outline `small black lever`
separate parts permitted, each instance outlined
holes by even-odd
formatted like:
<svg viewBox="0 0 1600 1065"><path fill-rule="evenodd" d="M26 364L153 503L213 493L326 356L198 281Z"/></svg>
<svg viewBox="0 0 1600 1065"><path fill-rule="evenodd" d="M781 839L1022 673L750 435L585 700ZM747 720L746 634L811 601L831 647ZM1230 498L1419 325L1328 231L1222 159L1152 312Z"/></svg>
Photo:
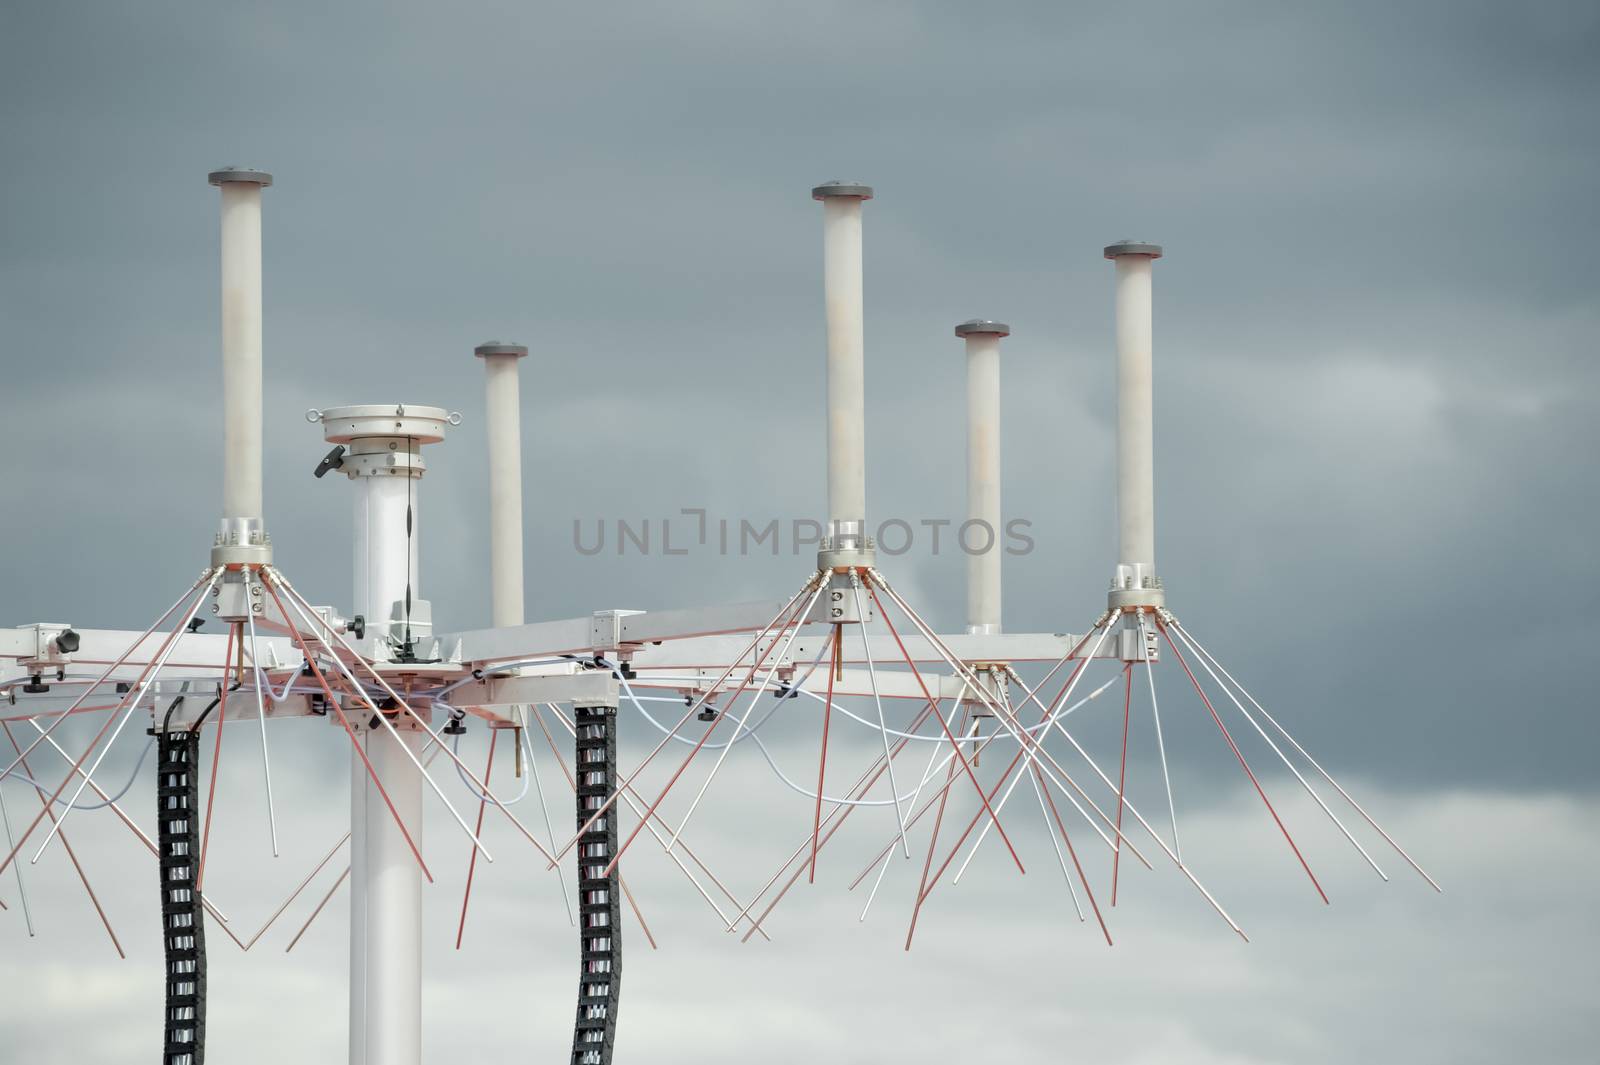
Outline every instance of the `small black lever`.
<svg viewBox="0 0 1600 1065"><path fill-rule="evenodd" d="M329 471L341 469L343 465L343 458L346 452L345 446L337 445L325 455L314 471L314 476L319 479L323 478Z"/></svg>

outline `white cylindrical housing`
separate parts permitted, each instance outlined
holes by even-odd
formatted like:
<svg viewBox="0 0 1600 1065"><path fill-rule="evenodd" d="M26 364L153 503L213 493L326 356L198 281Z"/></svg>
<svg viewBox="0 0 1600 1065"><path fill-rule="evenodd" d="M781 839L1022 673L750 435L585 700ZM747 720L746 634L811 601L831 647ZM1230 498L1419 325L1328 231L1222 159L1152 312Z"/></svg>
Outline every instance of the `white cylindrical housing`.
<svg viewBox="0 0 1600 1065"><path fill-rule="evenodd" d="M354 610L365 618L367 638L373 642L375 657L388 658L384 650L406 640L407 599L414 609L420 598L417 504L420 477L401 476L364 476L356 478L357 493L354 512L355 549L354 568L355 583Z"/></svg>
<svg viewBox="0 0 1600 1065"><path fill-rule="evenodd" d="M813 189L813 197L822 201L824 210L824 286L827 347L827 431L829 536L835 549L863 546L866 515L865 462L863 253L862 248L862 203L873 195L870 187L858 184L830 183Z"/></svg>
<svg viewBox="0 0 1600 1065"><path fill-rule="evenodd" d="M494 342L478 346L474 353L483 360L486 373L486 421L488 440L488 478L492 624L497 627L519 625L524 621L523 545L519 362L528 353L524 346Z"/></svg>
<svg viewBox="0 0 1600 1065"><path fill-rule="evenodd" d="M967 487L968 515L959 539L967 557L967 631L972 634L995 634L1002 631L1002 542L1000 421L1001 417L999 348L1001 338L1010 332L1004 323L975 319L956 326L956 335L965 338L967 358Z"/></svg>
<svg viewBox="0 0 1600 1065"><path fill-rule="evenodd" d="M422 875L416 858L375 787L367 781L365 888L365 1028L363 1065L421 1065L422 975ZM415 757L424 751L429 737L419 729L399 731L400 740L381 727L367 734L368 755L401 821L405 823L418 847L423 843L422 783L420 771L400 744L407 744Z"/></svg>
<svg viewBox="0 0 1600 1065"><path fill-rule="evenodd" d="M368 656L384 661L404 654L409 641L422 641L432 634L431 609L421 595L418 546L420 538L419 500L422 477L426 469L421 449L442 440L448 426L460 422L460 417L441 408L399 405L356 405L309 412L308 419L323 424L325 441L346 446L338 468L355 483L353 572L355 577L353 612L364 617L366 628L364 647Z"/></svg>
<svg viewBox="0 0 1600 1065"><path fill-rule="evenodd" d="M1155 575L1155 528L1153 455L1152 262L1162 254L1159 245L1125 242L1105 248L1105 256L1115 262L1115 311L1117 362L1117 508L1119 528L1119 561L1141 579Z"/></svg>
<svg viewBox="0 0 1600 1065"><path fill-rule="evenodd" d="M221 189L221 321L223 376L223 519L260 519L263 515L262 468L263 440L262 417L262 248L261 215L262 189L271 183L271 176L259 171L231 169L211 173L210 181Z"/></svg>

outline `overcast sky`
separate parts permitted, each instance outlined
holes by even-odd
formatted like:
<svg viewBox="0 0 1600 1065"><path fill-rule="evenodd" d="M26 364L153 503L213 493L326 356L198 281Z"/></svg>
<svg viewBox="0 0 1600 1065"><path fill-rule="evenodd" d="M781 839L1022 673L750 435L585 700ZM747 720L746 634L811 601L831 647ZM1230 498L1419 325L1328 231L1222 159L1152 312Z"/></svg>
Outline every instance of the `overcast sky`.
<svg viewBox="0 0 1600 1065"><path fill-rule="evenodd" d="M1599 427L1595 234L1600 11L1586 3L1369 5L687 2L668 4L54 4L0 12L0 456L0 622L142 628L204 565L218 509L217 166L265 168L267 515L281 565L316 602L348 603L350 486L309 476L325 446L301 412L346 402L429 402L464 414L421 486L422 588L444 630L488 624L481 368L471 348L487 338L522 341L529 618L787 596L811 567L807 554L580 554L573 522L655 521L695 506L734 521L824 517L820 212L807 190L833 177L875 185L866 214L869 502L875 518L958 519L963 509L963 352L950 327L973 315L1004 319L1005 513L1031 522L1035 551L1007 561L1007 628L1082 632L1099 612L1114 556L1111 240L1155 240L1158 547L1171 607L1336 772L1342 770L1448 888L1436 897L1389 852L1383 885L1259 751L1269 788L1304 826L1335 905L1318 907L1197 703L1170 690L1189 852L1227 886L1255 942L1241 945L1167 871L1135 873L1108 952L1073 915L1044 833L1018 827L1032 861L1022 881L988 849L902 955L910 869L860 926L850 856L784 904L773 944L734 949L668 863L640 856L636 886L663 949L648 955L632 927L619 1045L625 1062L978 1060L1232 1063L1592 1061L1580 975L1561 960L1600 948L1586 886L1600 869L1593 662ZM116 963L65 865L36 866L40 938L0 913L0 1043L39 1063L135 1060L154 1053L160 986L153 875L145 856L86 814L81 845L133 955ZM572 943L554 883L525 858L495 864L474 904L482 935L449 952L465 853L434 806L429 845L449 871L429 894L429 1058L561 1055L571 1009ZM244 957L213 936L212 1060L340 1059L344 1009L342 894L295 955L270 942ZM335 736L281 728L288 851L265 865L252 764L227 763L237 815L219 873L238 924L255 926L343 828L345 784ZM737 894L752 892L805 831L807 810L749 759L720 781L696 829ZM942 630L962 624L963 555L918 544L889 570ZM786 766L815 767L815 715L790 722ZM853 832L864 863L886 828L880 817ZM107 766L132 769L134 741Z"/></svg>

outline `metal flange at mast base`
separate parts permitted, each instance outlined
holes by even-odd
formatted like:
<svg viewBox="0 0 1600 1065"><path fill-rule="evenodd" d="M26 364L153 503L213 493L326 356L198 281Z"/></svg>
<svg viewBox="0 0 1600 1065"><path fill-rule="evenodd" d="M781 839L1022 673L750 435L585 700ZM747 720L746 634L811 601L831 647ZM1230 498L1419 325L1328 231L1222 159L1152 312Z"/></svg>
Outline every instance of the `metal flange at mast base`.
<svg viewBox="0 0 1600 1065"><path fill-rule="evenodd" d="M1146 624L1147 613L1152 619L1166 616L1164 584L1153 571L1153 566L1141 563L1123 563L1118 565L1108 592L1108 612L1114 615L1123 615L1123 626L1118 636L1116 657L1127 663L1159 661L1159 640L1154 624Z"/></svg>
<svg viewBox="0 0 1600 1065"><path fill-rule="evenodd" d="M1143 608L1151 610L1162 610L1165 605L1164 585L1151 566L1141 563L1121 563L1117 567L1108 592L1108 608L1115 612Z"/></svg>

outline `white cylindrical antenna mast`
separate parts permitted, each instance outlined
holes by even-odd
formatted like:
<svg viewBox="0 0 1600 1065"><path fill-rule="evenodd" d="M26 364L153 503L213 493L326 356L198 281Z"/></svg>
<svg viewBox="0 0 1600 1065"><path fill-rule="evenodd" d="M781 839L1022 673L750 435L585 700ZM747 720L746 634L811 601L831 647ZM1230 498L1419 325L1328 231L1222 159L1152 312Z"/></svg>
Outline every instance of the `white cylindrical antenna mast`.
<svg viewBox="0 0 1600 1065"><path fill-rule="evenodd" d="M971 634L999 634L1002 630L1002 547L999 341L1011 332L1005 323L976 318L955 326L955 335L965 339L968 375L967 402L968 417L967 482L968 520L962 531L962 546L967 552L967 631ZM976 549L980 543L988 544L983 550Z"/></svg>
<svg viewBox="0 0 1600 1065"><path fill-rule="evenodd" d="M262 333L262 251L261 215L262 189L272 184L272 175L257 170L229 168L209 173L209 182L221 189L221 319L223 370L223 524L216 546L234 548L255 546L264 556L259 561L270 561L263 524Z"/></svg>
<svg viewBox="0 0 1600 1065"><path fill-rule="evenodd" d="M351 923L350 1056L358 1065L421 1065L422 873L395 819L402 821L419 847L423 838L422 778L415 759L429 744L428 733L398 717L393 724L400 738L362 715L355 715L358 738L393 803L393 817L358 756L351 762ZM345 446L336 467L355 483L354 609L365 618L365 654L378 663L431 658L431 607L419 594L417 496L425 468L421 448L443 441L447 428L461 418L437 407L391 405L348 406L308 412L307 419L322 424L327 442ZM413 704L425 718L430 710Z"/></svg>
<svg viewBox="0 0 1600 1065"><path fill-rule="evenodd" d="M1156 574L1153 453L1152 262L1163 255L1161 246L1149 243L1125 241L1104 248L1104 256L1115 263L1116 282L1115 301L1117 364L1117 507L1119 531L1119 563L1113 583L1112 607L1162 605L1161 583Z"/></svg>
<svg viewBox="0 0 1600 1065"><path fill-rule="evenodd" d="M475 355L483 360L486 373L486 418L488 441L488 474L490 506L490 545L492 624L497 627L519 625L524 622L524 602L519 361L528 354L525 346L490 341L475 348Z"/></svg>
<svg viewBox="0 0 1600 1065"><path fill-rule="evenodd" d="M827 424L829 544L833 550L859 550L866 546L863 263L862 250L862 204L874 194L870 187L859 183L830 182L812 189L812 196L823 203L824 214L824 288L827 331Z"/></svg>

